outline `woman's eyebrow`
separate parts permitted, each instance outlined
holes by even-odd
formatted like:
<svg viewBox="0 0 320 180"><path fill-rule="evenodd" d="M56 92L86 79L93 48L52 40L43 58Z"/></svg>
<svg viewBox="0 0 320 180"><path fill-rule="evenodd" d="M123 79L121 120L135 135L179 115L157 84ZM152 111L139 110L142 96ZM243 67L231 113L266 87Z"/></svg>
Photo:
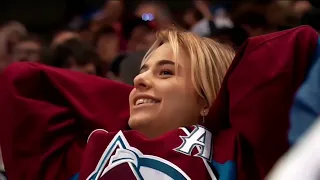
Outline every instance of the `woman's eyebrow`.
<svg viewBox="0 0 320 180"><path fill-rule="evenodd" d="M170 60L161 60L157 62L156 65L156 66L169 65L175 65L175 62L174 62ZM140 71L144 71L148 69L149 67L149 65L145 64L141 66Z"/></svg>

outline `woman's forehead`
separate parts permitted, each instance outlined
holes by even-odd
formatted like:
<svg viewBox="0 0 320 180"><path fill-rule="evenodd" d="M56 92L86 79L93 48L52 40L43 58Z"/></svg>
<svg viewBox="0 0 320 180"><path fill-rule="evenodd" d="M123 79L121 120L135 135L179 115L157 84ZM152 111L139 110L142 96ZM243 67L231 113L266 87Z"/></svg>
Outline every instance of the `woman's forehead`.
<svg viewBox="0 0 320 180"><path fill-rule="evenodd" d="M163 60L167 60L172 61L179 64L184 64L188 62L190 62L189 59L189 58L186 53L182 48L178 48L178 55L177 53L175 58L174 54L173 49L171 45L169 43L165 43L163 44L153 51L145 62L145 64L149 64L150 65L159 61Z"/></svg>
<svg viewBox="0 0 320 180"><path fill-rule="evenodd" d="M173 54L173 50L170 44L169 43L165 43L163 44L156 49L155 50L152 54L151 53L150 59L156 58L157 59L162 59L173 60L174 56Z"/></svg>

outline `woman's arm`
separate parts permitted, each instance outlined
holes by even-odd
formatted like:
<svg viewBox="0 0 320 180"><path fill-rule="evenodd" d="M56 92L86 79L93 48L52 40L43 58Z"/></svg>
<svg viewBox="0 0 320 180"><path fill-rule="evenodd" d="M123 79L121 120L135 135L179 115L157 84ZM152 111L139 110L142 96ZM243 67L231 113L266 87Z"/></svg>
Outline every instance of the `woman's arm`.
<svg viewBox="0 0 320 180"><path fill-rule="evenodd" d="M82 154L86 145L86 141L87 137L92 130L96 128L102 128L113 131L127 128L127 119L129 115L127 99L131 90L131 87L100 78L66 70L52 68L38 64L30 63L17 63L8 67L0 78L0 141L5 165L8 177L13 180L18 179L42 179L46 180L61 179L70 179L74 174L78 172L81 164Z"/></svg>

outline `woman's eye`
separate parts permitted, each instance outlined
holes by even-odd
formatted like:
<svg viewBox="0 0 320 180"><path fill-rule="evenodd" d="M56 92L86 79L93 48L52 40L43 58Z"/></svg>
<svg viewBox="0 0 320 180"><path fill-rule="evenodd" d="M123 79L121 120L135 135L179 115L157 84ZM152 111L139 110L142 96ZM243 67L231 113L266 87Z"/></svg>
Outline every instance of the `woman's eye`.
<svg viewBox="0 0 320 180"><path fill-rule="evenodd" d="M160 75L166 75L164 76L173 75L172 71L168 70L161 70Z"/></svg>

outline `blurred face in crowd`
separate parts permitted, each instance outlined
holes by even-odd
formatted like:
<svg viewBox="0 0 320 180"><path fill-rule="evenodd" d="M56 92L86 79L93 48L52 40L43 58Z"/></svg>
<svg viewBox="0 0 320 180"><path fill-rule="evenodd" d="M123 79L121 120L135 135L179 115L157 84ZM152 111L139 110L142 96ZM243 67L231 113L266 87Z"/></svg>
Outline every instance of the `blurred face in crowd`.
<svg viewBox="0 0 320 180"><path fill-rule="evenodd" d="M12 47L18 43L20 38L21 38L21 34L20 34L16 32L13 32L9 34L8 37L8 45L11 45Z"/></svg>
<svg viewBox="0 0 320 180"><path fill-rule="evenodd" d="M113 22L119 20L123 12L124 7L123 6L123 2L122 0L118 0L116 1L113 0L109 1L105 1L107 2L104 7L103 10L104 16L110 18L112 23Z"/></svg>
<svg viewBox="0 0 320 180"><path fill-rule="evenodd" d="M80 32L79 31L79 35L83 41L88 43L92 42L92 37L93 39L92 34L89 30L84 30Z"/></svg>
<svg viewBox="0 0 320 180"><path fill-rule="evenodd" d="M191 81L191 64L190 59L181 47L176 60L174 60L173 51L169 43L165 43L154 51L146 62L141 68L140 74L134 79L134 88L131 93L129 98L130 106L130 113L129 126L133 129L137 130L151 137L155 137L164 133L182 126L187 126L197 124L200 118L201 102L200 97L197 93Z"/></svg>
<svg viewBox="0 0 320 180"><path fill-rule="evenodd" d="M189 26L190 26L194 25L197 21L194 16L194 11L190 9L186 11L183 17L184 22Z"/></svg>
<svg viewBox="0 0 320 180"><path fill-rule="evenodd" d="M143 26L137 26L132 32L130 40L129 39L127 47L128 51L145 51L149 49L152 44L155 40L155 33L151 31L147 28Z"/></svg>
<svg viewBox="0 0 320 180"><path fill-rule="evenodd" d="M56 46L63 43L63 42L67 42L66 41L74 38L79 39L80 39L80 38L79 34L74 32L68 31L64 31L59 33L53 38L52 42L52 46Z"/></svg>
<svg viewBox="0 0 320 180"><path fill-rule="evenodd" d="M293 10L296 15L300 16L304 14L306 12L312 8L312 5L307 1L298 1L294 3L293 6Z"/></svg>
<svg viewBox="0 0 320 180"><path fill-rule="evenodd" d="M92 63L87 63L89 64L81 65L77 65L75 64L71 65L70 69L76 71L81 72L86 74L95 75L96 75L96 68L94 64Z"/></svg>
<svg viewBox="0 0 320 180"><path fill-rule="evenodd" d="M110 64L118 54L119 52L119 43L120 43L118 38L115 34L111 33L109 34L105 34L101 36L97 42L97 52L104 62Z"/></svg>
<svg viewBox="0 0 320 180"><path fill-rule="evenodd" d="M40 61L41 45L38 43L34 41L24 41L16 44L13 49L13 61L25 61L38 62Z"/></svg>

